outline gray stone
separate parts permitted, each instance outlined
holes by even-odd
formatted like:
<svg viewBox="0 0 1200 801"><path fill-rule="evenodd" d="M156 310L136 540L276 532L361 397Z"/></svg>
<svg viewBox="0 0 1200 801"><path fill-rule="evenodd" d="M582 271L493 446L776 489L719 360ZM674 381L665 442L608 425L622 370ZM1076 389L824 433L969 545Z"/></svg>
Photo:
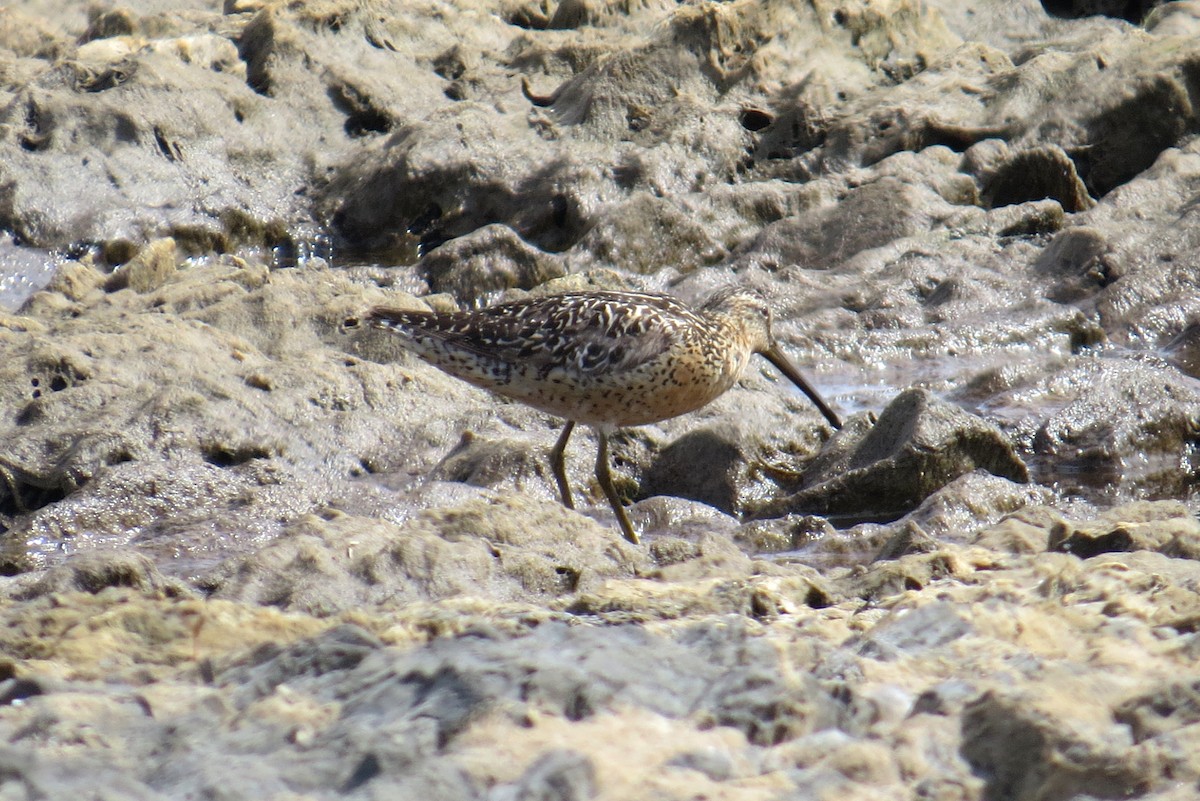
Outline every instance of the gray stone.
<svg viewBox="0 0 1200 801"><path fill-rule="evenodd" d="M767 517L791 513L878 515L886 520L908 511L934 492L961 475L979 469L1019 482L1028 481L1028 470L1003 435L991 425L920 390L910 390L898 395L872 426L861 420L850 423L806 470L804 477L807 487L784 498L766 503L755 511L756 516Z"/></svg>

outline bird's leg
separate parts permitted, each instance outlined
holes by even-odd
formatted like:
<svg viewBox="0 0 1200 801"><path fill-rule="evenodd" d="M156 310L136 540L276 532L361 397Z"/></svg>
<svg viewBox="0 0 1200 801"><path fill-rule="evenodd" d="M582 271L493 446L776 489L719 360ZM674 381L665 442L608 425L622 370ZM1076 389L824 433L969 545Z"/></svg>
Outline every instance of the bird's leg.
<svg viewBox="0 0 1200 801"><path fill-rule="evenodd" d="M550 454L550 463L564 506L573 510L574 506L572 495L566 476L564 458L565 448L575 425L575 421L568 420Z"/></svg>
<svg viewBox="0 0 1200 801"><path fill-rule="evenodd" d="M639 544L640 539L633 527L627 513L613 484L610 471L608 455L608 440L606 432L597 427L596 431L599 441L595 472L596 478L610 503L619 523L623 535L630 543Z"/></svg>

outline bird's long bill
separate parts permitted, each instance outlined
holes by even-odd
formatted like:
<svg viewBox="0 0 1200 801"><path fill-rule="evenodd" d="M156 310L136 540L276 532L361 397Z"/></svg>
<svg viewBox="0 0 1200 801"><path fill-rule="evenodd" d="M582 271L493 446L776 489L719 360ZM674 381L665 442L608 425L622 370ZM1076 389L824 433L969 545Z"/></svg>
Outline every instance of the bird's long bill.
<svg viewBox="0 0 1200 801"><path fill-rule="evenodd" d="M842 423L837 415L787 358L778 347L773 345L770 349L759 352L777 368L810 399L834 429L841 429Z"/></svg>

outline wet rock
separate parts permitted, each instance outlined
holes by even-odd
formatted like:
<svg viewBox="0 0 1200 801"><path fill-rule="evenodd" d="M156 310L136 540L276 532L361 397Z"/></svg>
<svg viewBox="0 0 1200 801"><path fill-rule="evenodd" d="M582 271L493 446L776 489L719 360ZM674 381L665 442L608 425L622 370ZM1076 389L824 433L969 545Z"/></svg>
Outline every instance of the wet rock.
<svg viewBox="0 0 1200 801"><path fill-rule="evenodd" d="M942 603L930 603L910 611L903 616L890 618L874 628L858 645L860 653L873 659L892 660L943 647L971 633L972 629L970 622L962 612L952 604Z"/></svg>
<svg viewBox="0 0 1200 801"><path fill-rule="evenodd" d="M693 125L696 103L706 104L751 73L745 56L755 41L765 41L785 31L818 41L827 37L852 60L861 58L864 40L878 59L900 50L909 56L945 34L932 14L846 18L846 29L827 35L809 10L800 7L776 13L701 14L683 7L656 21L653 36L608 58L590 61L562 76L562 84L545 96L526 87L525 96L545 112L532 120L542 139L533 136L526 121L507 119L501 128L474 108L459 107L425 117L430 124L406 123L399 135L366 158L345 163L321 203L350 242L371 244L408 228L432 206L442 210L433 242L463 235L488 223L503 222L536 246L556 251L568 249L590 230L609 203L597 204L593 198L619 199L641 191L661 196L666 188L687 191L714 183L711 178L733 174L742 158L743 131L735 114L712 115L699 127ZM630 138L655 152L653 160L634 150L618 158L611 173L598 174L584 154L592 151L600 158L609 144ZM530 42L517 59L532 65L556 57ZM640 248L623 235L604 249L635 253ZM674 143L679 136L694 137L688 153L680 151ZM468 186L478 174L488 175L487 187ZM788 55L788 69L798 74L805 70ZM655 19L662 13L651 3L644 12ZM446 138L446 128L459 132ZM396 185L412 191L395 192Z"/></svg>
<svg viewBox="0 0 1200 801"><path fill-rule="evenodd" d="M1075 486L1140 488L1159 496L1178 496L1189 480L1177 469L1182 460L1187 461L1194 437L1194 421L1200 413L1200 393L1177 373L1154 365L1124 361L1100 369L1090 360L1049 380L1043 387L1071 399L1031 431L1027 420L1016 433L1017 438L1031 440L1031 448L1039 457L1054 465L1055 477L1065 489Z"/></svg>
<svg viewBox="0 0 1200 801"><path fill-rule="evenodd" d="M935 584L944 579L963 575L969 571L968 566L955 552L936 548L931 543L925 548L918 548L916 553L909 553L893 559L877 560L865 571L842 577L831 583L835 597L854 597L869 601L876 601L908 591L917 591ZM887 554L884 549L871 556L881 553Z"/></svg>
<svg viewBox="0 0 1200 801"><path fill-rule="evenodd" d="M45 287L46 293L40 297L61 296L64 300L80 302L85 301L88 295L105 283L105 276L90 263L68 261L61 265L55 272ZM29 310L37 310L36 302L39 296L35 296Z"/></svg>
<svg viewBox="0 0 1200 801"><path fill-rule="evenodd" d="M326 616L367 604L402 604L464 596L504 600L545 598L589 590L610 577L629 576L645 565L645 557L630 546L620 544L618 533L556 503L494 496L427 512L401 526L339 514L308 518L273 543L249 556L232 559L203 579L210 595Z"/></svg>
<svg viewBox="0 0 1200 801"><path fill-rule="evenodd" d="M737 515L743 510L747 495L753 493L755 486L748 461L747 449L751 444L737 426L694 429L662 449L649 466L641 483L640 492L645 497L667 495L698 501L714 507L730 515Z"/></svg>
<svg viewBox="0 0 1200 801"><path fill-rule="evenodd" d="M848 597L832 585L822 580L817 571L806 566L790 565L785 569L776 569L770 562L750 560L733 552L727 540L723 545L718 537L710 537L695 543L667 539L655 549L654 558L665 564L657 569L644 569L639 575L651 580L612 580L587 592L555 602L554 608L575 615L592 616L609 623L681 620L694 616L731 615L763 619L795 613L808 607L827 607Z"/></svg>
<svg viewBox="0 0 1200 801"><path fill-rule="evenodd" d="M929 536L941 541L968 542L975 532L1029 505L1049 503L1054 497L1050 490L1033 484L1021 483L978 469L956 478L926 498L915 510L904 517L897 525L911 524L917 526Z"/></svg>
<svg viewBox="0 0 1200 801"><path fill-rule="evenodd" d="M880 550L875 556L874 561L883 561L896 559L909 554L920 553L931 553L938 549L937 541L914 522L910 521L896 527L896 532L885 542Z"/></svg>
<svg viewBox="0 0 1200 801"><path fill-rule="evenodd" d="M560 260L523 242L510 228L500 225L488 225L435 249L417 265L426 275L431 289L437 292L446 292L469 304L476 303L500 291L515 288L528 289L564 275L564 270Z"/></svg>
<svg viewBox="0 0 1200 801"><path fill-rule="evenodd" d="M672 582L681 582L712 577L722 578L751 574L751 564L748 558L727 538L718 534L704 533L692 540L675 537L656 538L650 545L650 555L656 564L656 569L644 572L643 576Z"/></svg>
<svg viewBox="0 0 1200 801"><path fill-rule="evenodd" d="M979 545L1000 553L1040 553L1047 550L1051 528L1063 523L1064 518L1061 513L1044 506L1031 505L1012 514L978 532L975 541Z"/></svg>
<svg viewBox="0 0 1200 801"><path fill-rule="evenodd" d="M0 448L0 507L12 536L20 541L45 543L33 559L61 560L56 544L80 531L117 545L140 535L139 546L154 549L160 543L176 554L205 552L214 529L235 530L250 540L311 509L314 495L288 487L290 477L306 472L317 495L391 453L427 454L426 471L446 450L396 445L394 436L408 437L389 424L387 409L426 408L436 428L447 428L447 418L384 368L356 362L364 374L356 378L343 353L323 349L322 337L339 342L337 326L347 315L346 284L330 272L331 282L309 282L317 273L255 271L242 262L232 261L171 273L161 287L149 293L79 291L89 305L87 315L49 305L44 325L3 331L5 346L14 357L1 360L0 396L10 412ZM369 404L379 411L330 436L349 409ZM431 368L422 374L440 385L443 398L465 390ZM349 453L345 435L364 434L358 454ZM360 426L373 420L380 430L370 435ZM223 506L227 511L214 520L212 509ZM56 297L54 287L40 296Z"/></svg>
<svg viewBox="0 0 1200 801"><path fill-rule="evenodd" d="M1051 717L1016 700L988 692L964 709L962 755L987 781L984 799L1032 799L1052 795L1063 798L1084 794L1133 794L1146 786L1148 766L1129 751L1130 743L1116 726L1103 733L1105 739L1081 737L1073 732L1061 730Z"/></svg>
<svg viewBox="0 0 1200 801"><path fill-rule="evenodd" d="M200 57L200 46L182 42L173 47L134 47L126 52L83 52L86 48L108 47L119 40L101 38L80 49L83 60L67 63L68 75L48 63L40 69L37 82L81 91L38 92L30 87L8 107L8 115L20 118L20 136L6 139L5 158L12 180L6 204L5 225L30 242L55 247L81 241L146 240L147 235L172 235L187 252L205 252L213 245L267 239L216 221L222 211L258 219L260 226L295 207L286 196L294 189L300 166L282 149L269 159L274 174L255 172L255 189L239 182L226 162L205 157L207 146L223 141L247 148L285 133L254 123L256 101L236 75L213 70L214 59ZM223 208L207 214L193 189L203 183L216 190L209 197L227 193ZM236 64L236 49L227 39L217 39L231 57L216 57L217 67ZM50 185L76 187L48 204Z"/></svg>
<svg viewBox="0 0 1200 801"><path fill-rule="evenodd" d="M989 226L1001 237L1047 235L1053 234L1064 228L1066 217L1063 208L1057 199L1029 201L1001 207L990 211L987 216Z"/></svg>
<svg viewBox="0 0 1200 801"><path fill-rule="evenodd" d="M1191 36L1200 24L1200 11L1194 2L1169 2L1156 5L1145 17L1142 23L1147 31L1159 36Z"/></svg>
<svg viewBox="0 0 1200 801"><path fill-rule="evenodd" d="M0 25L0 34L4 48L11 51L14 55L24 58L41 58L52 59L66 54L70 49L70 44L64 40L60 25L42 15L35 12L24 12L14 8L9 11ZM32 72L33 65L26 64L26 69Z"/></svg>
<svg viewBox="0 0 1200 801"><path fill-rule="evenodd" d="M1111 246L1100 232L1086 227L1078 227L1064 231L1054 238L1038 258L1034 267L1058 278L1057 283L1051 291L1054 299L1066 302L1091 296L1097 289L1102 288L1120 277L1121 272L1111 255Z"/></svg>
<svg viewBox="0 0 1200 801"><path fill-rule="evenodd" d="M1054 520L1049 527L1047 545L1048 549L1071 553L1085 559L1103 553L1137 551L1155 551L1180 558L1195 559L1200 555L1200 521L1182 504L1172 501L1138 502L1113 508L1093 520L1074 522L1064 519Z"/></svg>
<svg viewBox="0 0 1200 801"><path fill-rule="evenodd" d="M1200 318L1198 274L1195 3L1164 3L1139 28L1115 17L1054 18L1035 0L866 4L609 2L369 3L184 0L128 10L28 0L0 15L0 227L16 233L0 252L0 526L0 630L0 772L16 797L611 797L1062 798L1088 796L1186 797L1197 781L1193 669L1200 616L1190 325ZM826 432L804 400L757 370L700 413L615 435L615 470L631 496L664 450L709 436L734 450L698 449L662 488L748 508L768 485L821 493L819 511L744 523L698 502L657 494L631 509L646 538L636 550L619 539L593 482L587 436L567 454L580 512L562 509L544 467L555 434L544 416L449 378L384 338L339 327L374 304L444 308L509 294L588 288L666 289L690 300L725 282L760 287L771 300L776 336L849 423L809 468ZM1023 483L1014 447L1043 486ZM933 397L978 410L998 431ZM170 237L174 258L150 258ZM855 504L832 514L841 491Z"/></svg>
<svg viewBox="0 0 1200 801"><path fill-rule="evenodd" d="M984 200L992 207L1011 205L1025 201L1049 198L1056 200L1066 212L1082 211L1092 207L1094 202L1076 171L1075 164L1060 147L1041 147L1013 154L984 177Z"/></svg>
<svg viewBox="0 0 1200 801"><path fill-rule="evenodd" d="M546 753L530 766L514 786L498 788L490 796L498 801L510 799L527 799L541 801L586 801L596 796L598 789L596 785L595 769L590 759L583 754L575 751L565 749Z"/></svg>
<svg viewBox="0 0 1200 801"><path fill-rule="evenodd" d="M429 474L428 479L461 482L483 488L507 486L527 497L558 499L554 478L550 474L548 453L545 448L534 446L527 442L512 439L492 440L481 438L468 431L463 433L459 442Z"/></svg>
<svg viewBox="0 0 1200 801"><path fill-rule="evenodd" d="M737 520L706 504L668 496L655 496L632 505L629 510L631 519L639 530L649 533L662 532L676 539L688 541L710 534L729 536L738 525Z"/></svg>
<svg viewBox="0 0 1200 801"><path fill-rule="evenodd" d="M574 258L600 264L614 263L633 273L652 275L668 265L682 273L719 262L727 253L708 226L694 220L692 210L640 191L599 218L573 250ZM630 248L631 243L640 243L636 248Z"/></svg>
<svg viewBox="0 0 1200 801"><path fill-rule="evenodd" d="M814 515L786 515L779 518L751 521L741 526L735 535L737 541L750 553L754 554L783 552L800 550L835 534L836 530L825 518Z"/></svg>
<svg viewBox="0 0 1200 801"><path fill-rule="evenodd" d="M925 498L960 475L979 469L1020 483L1028 480L1028 472L1011 445L994 427L918 389L900 393L871 427L861 422L846 427L804 473L807 487L783 498L764 504L753 512L759 517L779 516L787 513L894 517L915 507Z"/></svg>
<svg viewBox="0 0 1200 801"><path fill-rule="evenodd" d="M527 245L507 248L527 263L547 264L553 261L521 252L529 246L562 251L577 241L585 227L581 212L588 207L584 192L596 186L598 176L574 154L563 152L548 158L528 124L511 121L498 130L495 117L474 104L464 104L407 122L386 141L341 168L321 199L339 232L353 247L379 249L387 246L398 236L419 235L426 250L494 223L512 232L501 243L517 237ZM488 187L467 188L478 174L490 175ZM454 138L444 135L447 128L458 131ZM525 152L524 158L513 154L518 148Z"/></svg>
<svg viewBox="0 0 1200 801"><path fill-rule="evenodd" d="M1194 323L1189 325L1165 346L1164 350L1172 362L1181 372L1194 378L1200 378L1200 323Z"/></svg>
<svg viewBox="0 0 1200 801"><path fill-rule="evenodd" d="M174 239L168 238L153 241L142 249L131 259L109 277L105 284L105 289L109 292L127 288L140 293L146 293L159 288L176 268L176 251Z"/></svg>
<svg viewBox="0 0 1200 801"><path fill-rule="evenodd" d="M927 230L934 213L930 207L944 202L937 196L889 177L851 190L838 203L768 225L738 256L740 262L769 266L796 264L811 268L828 268L860 252Z"/></svg>
<svg viewBox="0 0 1200 801"><path fill-rule="evenodd" d="M1115 720L1130 727L1134 742L1139 743L1169 734L1182 728L1200 723L1200 686L1196 681L1168 681L1121 704L1114 712ZM1190 768L1196 770L1194 764Z"/></svg>
<svg viewBox="0 0 1200 801"><path fill-rule="evenodd" d="M180 581L163 576L151 559L135 552L123 551L111 552L97 551L78 554L31 580L23 581L24 589L6 588L6 593L23 601L54 593L81 592L96 594L110 587L131 589L145 595L165 597L188 597L193 593Z"/></svg>
<svg viewBox="0 0 1200 801"><path fill-rule="evenodd" d="M1151 165L1160 153L1178 141L1181 133L1195 124L1195 111L1185 100L1195 79L1185 62L1165 65L1164 72L1157 75L1144 73L1119 97L1115 98L1089 122L1088 134L1094 149L1082 155L1083 170L1088 184L1096 194L1101 195L1125 183ZM1169 108L1166 114L1152 112L1156 108Z"/></svg>

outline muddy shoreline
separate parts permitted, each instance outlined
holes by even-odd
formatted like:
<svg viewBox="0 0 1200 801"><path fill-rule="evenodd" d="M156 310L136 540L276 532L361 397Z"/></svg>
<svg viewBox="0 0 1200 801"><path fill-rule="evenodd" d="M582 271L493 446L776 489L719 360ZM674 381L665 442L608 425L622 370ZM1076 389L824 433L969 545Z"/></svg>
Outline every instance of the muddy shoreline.
<svg viewBox="0 0 1200 801"><path fill-rule="evenodd" d="M800 799L1190 799L1200 792L1200 561L1196 458L1200 427L1200 227L1193 224L1200 174L1200 13L1195 5L890 2L408 2L145 0L123 7L36 0L0 10L0 635L0 796L65 798ZM770 300L779 343L847 423L838 433L765 361L704 410L614 436L614 469L644 543L625 543L591 474L595 441L579 430L566 456L580 511L562 507L546 459L561 422L458 382L405 353L395 340L342 326L371 306L462 308L525 294L595 288L664 291L692 303L729 282L755 287Z"/></svg>

